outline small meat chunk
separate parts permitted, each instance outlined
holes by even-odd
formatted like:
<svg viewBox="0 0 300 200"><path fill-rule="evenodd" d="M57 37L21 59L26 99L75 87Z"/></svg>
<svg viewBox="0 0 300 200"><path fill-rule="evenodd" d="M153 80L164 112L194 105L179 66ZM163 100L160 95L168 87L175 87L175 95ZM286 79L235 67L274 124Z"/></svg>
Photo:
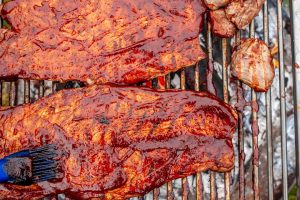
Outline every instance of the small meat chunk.
<svg viewBox="0 0 300 200"><path fill-rule="evenodd" d="M236 25L239 29L243 29L253 20L255 16L257 16L262 7L263 3L264 5L265 0L233 0L225 9L226 15L228 19Z"/></svg>
<svg viewBox="0 0 300 200"><path fill-rule="evenodd" d="M274 75L274 67L272 61L272 57L271 53L266 44L262 41L258 39L252 39L248 39L242 40L240 45L235 48L233 54L232 53L231 70L232 74L240 80L258 92L266 92L270 87L273 81Z"/></svg>
<svg viewBox="0 0 300 200"><path fill-rule="evenodd" d="M226 38L233 37L237 30L235 26L232 22L227 19L224 9L217 9L219 10L211 11L209 12L210 20L212 24L212 30L214 34L220 37Z"/></svg>

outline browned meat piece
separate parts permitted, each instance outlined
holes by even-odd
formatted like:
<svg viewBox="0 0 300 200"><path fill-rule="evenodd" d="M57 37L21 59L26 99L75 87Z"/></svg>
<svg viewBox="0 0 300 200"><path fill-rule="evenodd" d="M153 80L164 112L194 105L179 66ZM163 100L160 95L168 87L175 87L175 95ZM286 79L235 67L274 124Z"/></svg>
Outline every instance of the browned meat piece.
<svg viewBox="0 0 300 200"><path fill-rule="evenodd" d="M232 0L204 0L204 1L208 8L212 10L216 10L229 4Z"/></svg>
<svg viewBox="0 0 300 200"><path fill-rule="evenodd" d="M249 24L253 20L255 16L257 16L262 7L263 3L264 5L265 0L233 0L225 9L226 15L228 19L232 22L240 29L242 29Z"/></svg>
<svg viewBox="0 0 300 200"><path fill-rule="evenodd" d="M16 0L4 4L2 10L2 16L11 24L14 31L1 30L0 61L0 77L16 77L28 79L75 80L91 83L95 82L102 83L110 82L128 84L145 81L195 63L206 57L198 42L198 35L202 27L203 17L206 9L204 3L198 0L183 1L179 0L170 1L166 0L113 0L101 1L87 0L83 1L75 0Z"/></svg>
<svg viewBox="0 0 300 200"><path fill-rule="evenodd" d="M39 100L35 103L14 108L0 111L0 158L15 152L47 144L57 144L63 153L62 161L64 174L62 179L31 186L0 185L0 199L17 199L28 200L41 198L48 194L65 193L68 197L78 199L85 199L105 196L106 199L123 199L144 194L161 185L171 180L209 169L222 172L231 170L234 165L234 154L231 141L237 122L237 115L231 107L215 97L207 93L200 93L189 91L156 91L149 89L140 89L136 87L120 87L104 85L96 85L89 87L61 91L54 95Z"/></svg>
<svg viewBox="0 0 300 200"><path fill-rule="evenodd" d="M235 48L233 54L232 53L231 68L232 74L255 90L259 92L264 92L268 90L272 84L274 76L274 68L272 60L272 56L269 50L267 45L262 41L258 39L246 39L241 41L241 44Z"/></svg>
<svg viewBox="0 0 300 200"><path fill-rule="evenodd" d="M235 34L237 30L234 24L227 19L224 9L217 9L219 10L211 11L210 10L209 15L212 26L212 30L214 34L220 37L225 38L233 37Z"/></svg>

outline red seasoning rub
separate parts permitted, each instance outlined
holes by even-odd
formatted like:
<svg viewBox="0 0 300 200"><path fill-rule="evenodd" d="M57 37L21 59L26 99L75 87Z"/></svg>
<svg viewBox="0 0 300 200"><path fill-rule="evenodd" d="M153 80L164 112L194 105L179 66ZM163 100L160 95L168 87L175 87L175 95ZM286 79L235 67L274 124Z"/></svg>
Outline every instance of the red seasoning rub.
<svg viewBox="0 0 300 200"><path fill-rule="evenodd" d="M205 3L209 9L214 10L218 9L225 6L229 4L232 0L204 0Z"/></svg>
<svg viewBox="0 0 300 200"><path fill-rule="evenodd" d="M214 34L220 37L225 38L233 37L235 34L237 30L236 26L230 21L227 18L224 9L217 9L219 10L209 11L209 17L212 24L212 30Z"/></svg>
<svg viewBox="0 0 300 200"><path fill-rule="evenodd" d="M64 81L77 80L89 83L110 83L131 84L148 80L193 64L206 57L199 44L198 36L203 24L203 16L206 10L205 4L198 0L183 1L179 0L113 0L99 1L87 0L83 1L73 0L16 0L3 4L0 15L12 25L12 31L1 29L0 34L0 77L15 78L60 80Z"/></svg>
<svg viewBox="0 0 300 200"><path fill-rule="evenodd" d="M266 92L270 87L272 83L274 76L274 68L272 60L272 56L268 47L264 42L258 39L249 39L241 40L241 44L235 47L232 55L231 64L231 71L234 76L245 83L258 92Z"/></svg>
<svg viewBox="0 0 300 200"><path fill-rule="evenodd" d="M30 186L0 185L0 199L16 199L25 200L42 198L47 195L63 193L69 198L84 199L100 197L107 199L125 199L133 196L142 195L169 181L209 169L220 172L230 171L234 165L234 155L232 143L232 139L237 123L237 115L233 108L209 93L203 93L188 91L156 91L151 89L143 88L101 85L96 85L88 87L61 91L51 96L40 99L34 103L0 111L0 158L15 152L48 144L57 144L63 155L63 178Z"/></svg>
<svg viewBox="0 0 300 200"><path fill-rule="evenodd" d="M253 20L255 16L257 16L263 5L265 1L266 0L233 0L225 9L226 15L228 19L236 25L238 29L243 29Z"/></svg>

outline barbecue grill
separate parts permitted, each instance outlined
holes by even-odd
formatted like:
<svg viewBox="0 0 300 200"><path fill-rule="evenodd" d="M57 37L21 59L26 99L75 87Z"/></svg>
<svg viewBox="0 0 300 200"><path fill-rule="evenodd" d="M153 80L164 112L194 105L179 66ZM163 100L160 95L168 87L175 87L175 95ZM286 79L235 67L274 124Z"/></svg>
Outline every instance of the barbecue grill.
<svg viewBox="0 0 300 200"><path fill-rule="evenodd" d="M252 147L253 151L252 174L252 186L245 185L244 141L243 116L243 111L239 112L239 124L237 132L238 144L238 155L235 157L238 162L238 168L239 180L237 185L239 191L238 195L233 196L232 192L234 188L231 178L232 173L219 174L224 180L224 196L226 200L233 199L237 196L241 200L245 199L245 191L250 189L255 200L260 199L259 185L268 188L268 198L272 200L274 198L273 177L273 158L272 135L272 114L271 89L263 95L265 95L265 99L267 146L267 150L268 182L260 182L259 173L259 165L258 156L259 152L258 137L258 119L257 110L252 106L251 116L252 124ZM14 106L18 104L29 103L36 99L57 91L62 88L68 87L71 85L47 81L23 80L19 80L8 82L1 79L0 90L0 105L7 106L4 102L9 102L9 106ZM286 100L284 75L285 71L284 60L283 22L282 15L282 0L277 0L277 26L278 36L279 80L279 84L280 98L281 145L282 173L282 197L284 200L288 199L288 193L290 186L288 181L287 162L286 112L285 105ZM233 39L224 39L216 38L222 43L222 51L217 53L222 54L222 67L223 95L224 101L228 103L230 99L228 82L230 82L229 70L228 69L230 61L230 49L233 43L239 43L242 37L242 31L239 31ZM300 156L299 152L300 146L299 127L300 125L298 117L300 113L299 106L300 105L299 90L297 84L296 67L293 67L294 95L295 138L296 156L296 181L299 193L300 191ZM213 37L210 23L206 20L205 37L208 56L207 79L206 85L210 85L212 82L213 67L212 62L214 60L213 51ZM195 174L196 186L194 189L196 195L192 197L189 194L189 189L188 178L182 178L182 190L181 195L183 200L196 198L198 200L204 199L202 177L202 173ZM154 88L163 89L167 89L171 88L171 74L164 76L145 84ZM292 66L295 66L295 44L293 9L293 0L289 0L291 25L291 31L292 43L291 47L292 57ZM268 2L266 1L263 8L263 29L264 41L269 44ZM210 199L217 199L218 197L216 174L215 172L209 172L210 182ZM201 81L200 62L197 65L192 67L194 78L194 90L201 91ZM240 81L234 80L236 87L237 102L243 101L243 85ZM180 75L180 88L185 91L187 82L186 68L176 73ZM167 200L174 199L173 182L168 182L164 188L167 192ZM249 37L255 37L255 27L253 21L249 26ZM159 199L161 189L157 188L152 193L153 200ZM257 93L251 90L251 104L255 105L257 100ZM30 92L32 87L36 87L38 92L36 96L32 96ZM60 199L64 199L64 195L60 195L54 198ZM21 86L22 90L18 90ZM22 93L17 91L25 91ZM143 197L138 198L143 200ZM300 198L298 193L298 199Z"/></svg>

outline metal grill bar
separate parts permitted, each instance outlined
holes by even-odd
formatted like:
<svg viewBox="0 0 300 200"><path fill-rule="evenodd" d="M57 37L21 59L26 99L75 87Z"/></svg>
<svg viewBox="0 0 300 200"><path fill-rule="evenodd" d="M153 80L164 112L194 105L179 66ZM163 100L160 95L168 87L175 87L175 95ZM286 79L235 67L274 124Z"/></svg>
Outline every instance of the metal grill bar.
<svg viewBox="0 0 300 200"><path fill-rule="evenodd" d="M173 184L171 180L170 182L167 183L167 200L173 200L174 198L173 188ZM167 74L165 77L165 85L166 89L170 89L171 87L171 79L170 74Z"/></svg>
<svg viewBox="0 0 300 200"><path fill-rule="evenodd" d="M271 87L265 94L266 114L266 124L267 144L267 152L268 172L268 194L269 200L273 200L273 192L274 194L273 187L273 155L272 134L272 124L271 103ZM268 46L269 42L269 32L268 5L268 1L266 0L264 4L263 10L263 14L264 36L264 41Z"/></svg>
<svg viewBox="0 0 300 200"><path fill-rule="evenodd" d="M245 198L245 189L244 164L245 155L244 150L244 140L243 121L243 115L240 111L238 114L238 140L239 158L239 198L240 200L244 200ZM238 102L241 102L242 99L240 97L242 94L242 85L240 81L238 81L237 84Z"/></svg>
<svg viewBox="0 0 300 200"><path fill-rule="evenodd" d="M283 35L282 14L282 0L277 0L277 22L279 50L279 76L280 98L280 110L281 132L281 139L282 169L282 173L283 199L286 200L288 199L288 182L287 163L287 153L286 122L286 108L285 101L286 103L285 96L285 69L284 65L283 48Z"/></svg>
<svg viewBox="0 0 300 200"><path fill-rule="evenodd" d="M43 97L44 95L44 91L45 93L44 88L44 81L39 81L39 86L38 90L39 98Z"/></svg>
<svg viewBox="0 0 300 200"><path fill-rule="evenodd" d="M158 200L159 199L160 189L159 188L155 188L153 191L153 200Z"/></svg>
<svg viewBox="0 0 300 200"><path fill-rule="evenodd" d="M217 195L216 191L217 193L216 184L216 173L212 171L210 171L210 200L215 200L217 199Z"/></svg>
<svg viewBox="0 0 300 200"><path fill-rule="evenodd" d="M252 105L252 139L253 157L253 183L254 199L256 200L260 199L259 196L259 192L258 173L258 169L259 165L258 161L259 157L258 140L258 136L257 115L257 97L255 91L252 90L252 104L256 104L254 105Z"/></svg>
<svg viewBox="0 0 300 200"><path fill-rule="evenodd" d="M166 82L166 89L170 89L171 87L171 79L170 74L167 74L165 78Z"/></svg>
<svg viewBox="0 0 300 200"><path fill-rule="evenodd" d="M227 103L229 102L228 89L228 70L227 53L228 53L227 50L227 39L223 38L225 39L222 39L222 58L223 74L223 90L224 102Z"/></svg>
<svg viewBox="0 0 300 200"><path fill-rule="evenodd" d="M157 82L157 89L162 89L162 90L166 89L165 81L165 77L158 77L157 80L158 84ZM160 190L160 188L155 188L153 192L153 200L159 200Z"/></svg>
<svg viewBox="0 0 300 200"><path fill-rule="evenodd" d="M53 94L55 91L56 93L57 87L58 82L52 82L52 90Z"/></svg>
<svg viewBox="0 0 300 200"><path fill-rule="evenodd" d="M207 90L213 94L214 94L214 91L210 91L212 88L213 87L212 82L212 68L213 63L212 44L212 39L211 26L210 22L207 22L207 42L208 56L208 60L207 79ZM215 172L211 171L210 174L210 199L213 200L217 199L217 195L216 180L216 176Z"/></svg>
<svg viewBox="0 0 300 200"><path fill-rule="evenodd" d="M196 91L200 91L200 73L199 66L200 68L199 63L198 61L195 66L195 78L194 76L195 80L195 84L194 89Z"/></svg>
<svg viewBox="0 0 300 200"><path fill-rule="evenodd" d="M294 102L294 114L295 128L295 138L296 158L296 174L297 194L297 199L300 199L300 153L299 155L300 147L300 95L299 93L300 89L298 84L299 82L299 78L297 74L298 72L299 74L299 70L296 66L296 57L295 52L296 48L295 47L296 43L295 38L295 33L294 8L294 2L295 1L291 0L289 2L290 10L291 30L291 40L292 56L292 60L293 80L293 86L294 92L293 90Z"/></svg>
<svg viewBox="0 0 300 200"><path fill-rule="evenodd" d="M15 106L16 98L16 89L17 91L16 87L16 83L14 82L10 82L9 98L9 105L11 106Z"/></svg>
<svg viewBox="0 0 300 200"><path fill-rule="evenodd" d="M168 183L167 184L167 200L173 200L174 199L173 186L172 181Z"/></svg>
<svg viewBox="0 0 300 200"><path fill-rule="evenodd" d="M228 72L227 55L227 39L223 38L225 39L222 39L222 60L223 78L222 76L223 82L223 90L224 102L227 103L229 102L228 89ZM231 175L230 172L228 172L224 174L225 182L224 180L225 186L225 200L230 200L230 179Z"/></svg>
<svg viewBox="0 0 300 200"><path fill-rule="evenodd" d="M253 186L254 198L255 200L259 200L260 199L259 194L258 172L259 163L258 162L259 158L258 139L258 135L259 131L258 130L257 113L258 109L256 92L252 89L251 90L251 94L252 100L251 98L252 120L252 139L253 159ZM250 25L250 38L254 38L255 36L254 25L254 21L253 19Z"/></svg>
<svg viewBox="0 0 300 200"><path fill-rule="evenodd" d="M30 101L30 81L28 80L24 80L24 103L29 103Z"/></svg>
<svg viewBox="0 0 300 200"><path fill-rule="evenodd" d="M188 200L189 189L187 177L186 177L182 179L182 200Z"/></svg>
<svg viewBox="0 0 300 200"><path fill-rule="evenodd" d="M182 200L186 200L188 199L189 189L187 178L186 177L182 179ZM180 75L180 86L182 90L185 90L186 88L186 82L185 71L186 70L182 69Z"/></svg>
<svg viewBox="0 0 300 200"><path fill-rule="evenodd" d="M203 190L202 179L202 175L201 173L197 173L196 176L196 200L202 200L202 196L203 196L202 192ZM197 64L195 66L195 74L194 79L195 77L195 83L194 90L196 91L200 91L200 75L199 62L197 62Z"/></svg>
<svg viewBox="0 0 300 200"><path fill-rule="evenodd" d="M201 173L197 173L196 176L196 200L201 200L203 195L202 193L203 189L202 180L202 175Z"/></svg>
<svg viewBox="0 0 300 200"><path fill-rule="evenodd" d="M244 162L245 157L244 148L244 139L243 120L243 112L242 108L238 108L238 141L239 161L239 199L241 200L245 200L245 181ZM242 103L243 103L244 99L243 98L243 92L242 85L241 81L237 81L237 103L238 105ZM241 31L238 31L235 36L235 45L239 44L241 39Z"/></svg>
<svg viewBox="0 0 300 200"><path fill-rule="evenodd" d="M49 84L49 92L50 94L54 93L54 83L51 81Z"/></svg>

